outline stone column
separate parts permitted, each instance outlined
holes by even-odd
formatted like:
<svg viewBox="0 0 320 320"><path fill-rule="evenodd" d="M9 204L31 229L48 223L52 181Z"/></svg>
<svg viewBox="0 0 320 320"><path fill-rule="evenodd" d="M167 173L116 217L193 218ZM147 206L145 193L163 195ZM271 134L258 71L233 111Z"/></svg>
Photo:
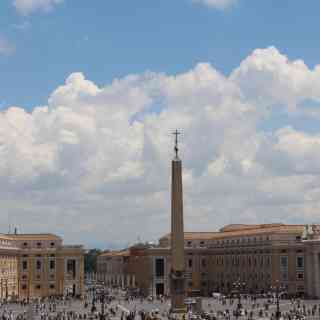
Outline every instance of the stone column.
<svg viewBox="0 0 320 320"><path fill-rule="evenodd" d="M43 259L43 273L42 285L41 290L43 294L41 295L46 297L49 296L49 257L47 253L45 256L44 254L42 261Z"/></svg>
<svg viewBox="0 0 320 320"><path fill-rule="evenodd" d="M125 286L125 275L122 274L121 277L121 287L124 288Z"/></svg>
<svg viewBox="0 0 320 320"><path fill-rule="evenodd" d="M315 288L314 293L316 298L318 299L320 296L320 280L319 271L320 273L319 264L319 252L317 251L315 251L313 255L314 261L314 290Z"/></svg>
<svg viewBox="0 0 320 320"><path fill-rule="evenodd" d="M306 253L305 270L305 291L307 292L308 298L312 298L314 295L314 290L313 286L314 282L313 275L314 277L313 266L313 254L310 249L309 247Z"/></svg>

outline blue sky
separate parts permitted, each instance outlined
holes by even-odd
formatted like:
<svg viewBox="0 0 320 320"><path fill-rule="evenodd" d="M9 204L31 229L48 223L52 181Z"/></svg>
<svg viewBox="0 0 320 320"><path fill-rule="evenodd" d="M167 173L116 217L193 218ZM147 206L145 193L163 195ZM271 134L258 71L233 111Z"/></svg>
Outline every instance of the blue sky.
<svg viewBox="0 0 320 320"><path fill-rule="evenodd" d="M7 226L9 220L23 232L53 232L62 235L67 241L105 248L112 245L120 247L138 240L156 240L170 229L170 160L173 155L173 141L170 133L177 128L182 130L180 155L183 160L185 219L186 231L213 231L228 223L258 223L263 222L312 223L318 220L320 209L320 108L320 66L319 33L320 1L266 0L1 0L0 6L0 194L2 209L0 225Z"/></svg>
<svg viewBox="0 0 320 320"><path fill-rule="evenodd" d="M257 47L262 48L273 45L292 59L300 58L313 67L319 60L320 52L318 41L319 33L318 14L320 10L320 2L315 0L303 1L281 0L256 1L250 0L240 0L236 6L224 10L220 10L187 0L166 0L156 1L144 0L134 1L122 0L94 1L80 0L74 1L66 0L47 13L39 12L24 16L15 11L12 0L3 0L0 4L0 33L16 47L15 53L8 56L0 56L0 84L2 105L19 105L29 109L36 105L46 104L48 96L71 72L80 71L98 84L108 84L112 79L132 73L140 73L147 70L171 74L187 70L199 62L210 62L226 75Z"/></svg>

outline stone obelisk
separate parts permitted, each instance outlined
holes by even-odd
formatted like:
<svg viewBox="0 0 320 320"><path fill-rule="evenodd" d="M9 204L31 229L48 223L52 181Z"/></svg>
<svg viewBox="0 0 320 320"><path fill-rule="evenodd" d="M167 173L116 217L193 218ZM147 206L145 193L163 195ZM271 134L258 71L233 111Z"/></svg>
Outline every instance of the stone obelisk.
<svg viewBox="0 0 320 320"><path fill-rule="evenodd" d="M176 129L175 136L175 156L172 162L172 175L171 198L171 277L170 281L171 301L171 314L182 314L186 313L186 306L184 302L186 296L185 293L185 270L184 247L184 234L183 211L183 201L182 178L182 164L178 154L178 137L179 133Z"/></svg>

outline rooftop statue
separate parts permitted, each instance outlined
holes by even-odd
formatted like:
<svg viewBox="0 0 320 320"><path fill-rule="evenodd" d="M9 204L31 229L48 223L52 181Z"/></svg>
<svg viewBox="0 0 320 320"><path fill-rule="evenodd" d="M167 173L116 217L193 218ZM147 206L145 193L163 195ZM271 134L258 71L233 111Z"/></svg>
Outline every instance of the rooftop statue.
<svg viewBox="0 0 320 320"><path fill-rule="evenodd" d="M310 235L314 235L313 225L307 225L307 234Z"/></svg>
<svg viewBox="0 0 320 320"><path fill-rule="evenodd" d="M308 226L306 225L305 224L302 235L302 239L304 239L304 240L308 238Z"/></svg>

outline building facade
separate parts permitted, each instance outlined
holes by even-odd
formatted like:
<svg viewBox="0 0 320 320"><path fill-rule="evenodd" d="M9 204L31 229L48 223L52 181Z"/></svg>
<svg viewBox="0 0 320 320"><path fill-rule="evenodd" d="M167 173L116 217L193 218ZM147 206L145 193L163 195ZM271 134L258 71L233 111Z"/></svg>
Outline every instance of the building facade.
<svg viewBox="0 0 320 320"><path fill-rule="evenodd" d="M107 282L109 286L119 287L123 287L128 286L128 280L129 276L127 274L124 269L127 264L127 260L129 256L129 250L124 250L122 251L112 251L103 253L97 257L97 268L98 280Z"/></svg>
<svg viewBox="0 0 320 320"><path fill-rule="evenodd" d="M0 235L0 301L9 297L18 297L18 255L19 249L15 245L13 239L5 235Z"/></svg>
<svg viewBox="0 0 320 320"><path fill-rule="evenodd" d="M11 234L7 235L0 235L0 299L25 299L58 295L68 295L66 294L81 296L84 292L84 251L82 246L64 246L61 238L52 234Z"/></svg>
<svg viewBox="0 0 320 320"><path fill-rule="evenodd" d="M312 226L296 225L279 224L245 225L228 225L216 232L184 232L185 250L185 263L187 286L189 294L200 291L202 295L210 295L214 292L231 293L236 282L241 282L243 292L252 293L265 293L278 286L290 296L297 295L320 298L320 228L317 224ZM157 246L140 245L127 249L125 259L118 260L119 268L112 262L117 253L113 253L105 263L101 262L98 272L100 279L105 280L109 284L111 275L108 270L107 264L113 263L113 277L116 273L118 279L130 277L135 279L134 285L145 295L170 294L169 278L171 267L170 242L170 234L161 238ZM117 285L128 287L121 279Z"/></svg>

